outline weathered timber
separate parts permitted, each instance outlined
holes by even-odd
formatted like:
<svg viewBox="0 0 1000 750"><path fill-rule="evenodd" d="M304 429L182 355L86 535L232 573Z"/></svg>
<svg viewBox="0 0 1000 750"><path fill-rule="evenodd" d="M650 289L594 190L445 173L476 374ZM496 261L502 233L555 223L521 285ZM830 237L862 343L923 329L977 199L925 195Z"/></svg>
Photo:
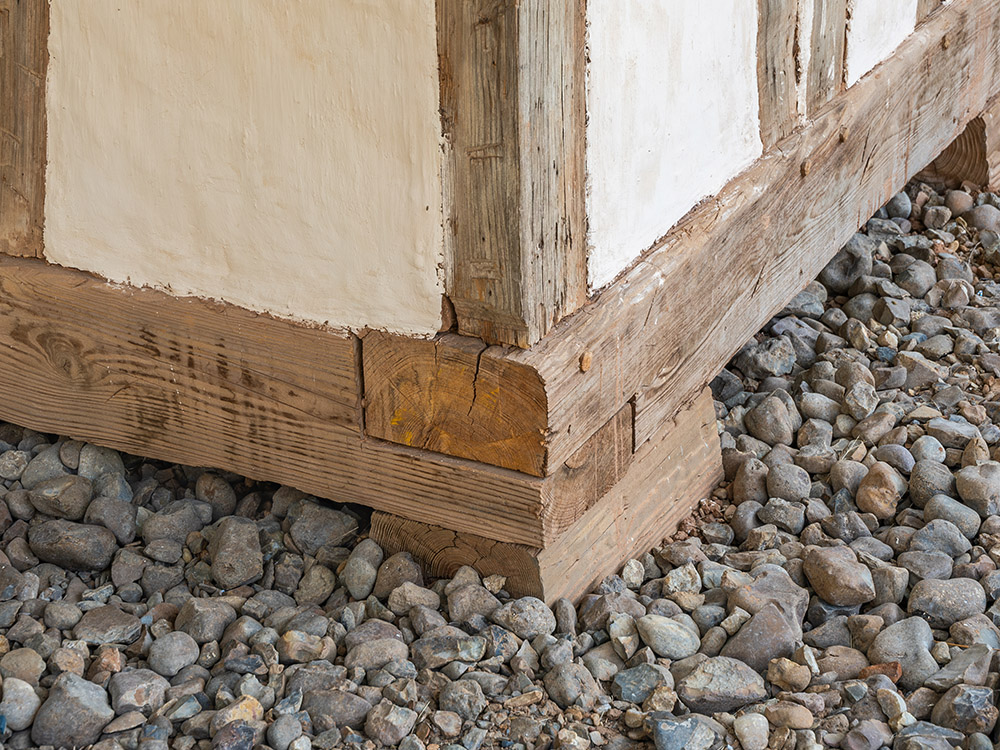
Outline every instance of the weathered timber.
<svg viewBox="0 0 1000 750"><path fill-rule="evenodd" d="M760 131L761 139L765 150L792 132L797 123L796 66L796 45L798 0L758 0L757 67Z"/></svg>
<svg viewBox="0 0 1000 750"><path fill-rule="evenodd" d="M740 176L691 213L625 275L528 351L511 351L509 358L535 368L546 385L548 416L548 467L557 467L628 401L636 399L637 447L663 419L673 414L709 381L742 344L816 274L844 241L919 169L931 161L983 108L1000 86L1000 15L976 0L956 0L935 13L886 60ZM578 364L585 352L591 364L585 372Z"/></svg>
<svg viewBox="0 0 1000 750"><path fill-rule="evenodd" d="M916 20L918 24L925 20L927 17L941 6L943 0L918 0L917 5L917 11Z"/></svg>
<svg viewBox="0 0 1000 750"><path fill-rule="evenodd" d="M500 2L494 0L437 0L442 122L450 160L444 173L452 203L446 234L452 260L447 289L457 315L459 332L497 343L527 347L539 339L563 316L580 306L586 300L586 265L584 188L585 74L585 22L583 0Z"/></svg>
<svg viewBox="0 0 1000 750"><path fill-rule="evenodd" d="M843 89L846 36L847 0L815 0L813 10L809 61L806 76L806 115L811 117L837 94Z"/></svg>
<svg viewBox="0 0 1000 750"><path fill-rule="evenodd" d="M620 480L593 506L542 549L513 544L499 543L475 534L457 533L432 525L410 521L388 513L373 513L371 535L391 553L406 549L421 558L434 575L451 576L461 565L470 565L484 575L501 574L507 577L506 589L515 595L534 595L551 602L562 595L576 600L606 575L616 572L625 558L648 550L670 534L701 498L706 497L723 474L711 392L703 391L691 406L663 424L657 434L638 449ZM551 499L558 504L558 494Z"/></svg>
<svg viewBox="0 0 1000 750"><path fill-rule="evenodd" d="M42 232L44 220L44 190L46 142L45 88L48 55L49 3L41 0L0 0L0 254L36 257L42 256Z"/></svg>
<svg viewBox="0 0 1000 750"><path fill-rule="evenodd" d="M447 333L433 340L418 340L371 331L362 338L367 435L406 445L487 463L543 477L546 466L545 438L547 414L544 387L535 370L496 356L501 350L471 338Z"/></svg>
<svg viewBox="0 0 1000 750"><path fill-rule="evenodd" d="M984 118L980 116L971 120L960 134L928 165L918 173L917 177L926 181L941 182L957 186L964 181L982 186L987 184L989 177L989 166L987 160L986 128Z"/></svg>
<svg viewBox="0 0 1000 750"><path fill-rule="evenodd" d="M64 434L133 453L193 465L210 465L260 479L283 482L318 496L359 503L435 524L446 518L454 528L530 545L544 544L542 510L547 498L544 481L523 474L365 438L360 431L360 385L355 340L332 332L278 320L233 306L107 283L87 274L37 261L0 255L0 417L40 431Z"/></svg>
<svg viewBox="0 0 1000 750"><path fill-rule="evenodd" d="M1000 189L1000 97L993 99L980 116L984 125L985 153L985 159L988 173L986 183L993 190Z"/></svg>

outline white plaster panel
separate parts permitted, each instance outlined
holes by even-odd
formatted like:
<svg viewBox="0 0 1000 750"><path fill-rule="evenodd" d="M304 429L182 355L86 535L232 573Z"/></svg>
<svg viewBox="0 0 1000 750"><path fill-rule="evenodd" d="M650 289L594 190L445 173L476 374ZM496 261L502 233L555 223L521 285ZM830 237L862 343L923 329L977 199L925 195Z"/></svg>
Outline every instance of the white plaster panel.
<svg viewBox="0 0 1000 750"><path fill-rule="evenodd" d="M915 29L918 0L848 0L848 23L846 43L846 83L851 86L884 59L890 56L897 46Z"/></svg>
<svg viewBox="0 0 1000 750"><path fill-rule="evenodd" d="M756 73L757 3L744 0L589 0L587 7L589 58L587 93L587 197L590 251L588 261L589 283L594 289L605 285L647 249L701 199L715 192L761 154Z"/></svg>
<svg viewBox="0 0 1000 750"><path fill-rule="evenodd" d="M220 299L283 316L352 328L370 326L410 334L431 334L440 326L442 249L441 162L434 0L56 0L52 4L47 100L48 136L45 253L52 262L95 272L112 280Z"/></svg>

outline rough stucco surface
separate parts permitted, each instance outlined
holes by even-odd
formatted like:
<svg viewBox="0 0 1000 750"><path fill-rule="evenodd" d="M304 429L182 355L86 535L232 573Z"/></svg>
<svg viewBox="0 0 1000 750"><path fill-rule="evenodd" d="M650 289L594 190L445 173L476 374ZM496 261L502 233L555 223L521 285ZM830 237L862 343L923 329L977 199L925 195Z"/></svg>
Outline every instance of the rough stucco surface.
<svg viewBox="0 0 1000 750"><path fill-rule="evenodd" d="M713 193L761 154L756 73L757 5L741 0L590 0L587 4L589 52L587 152L589 241L588 276L593 289L607 284L683 216L700 199Z"/></svg>
<svg viewBox="0 0 1000 750"><path fill-rule="evenodd" d="M52 3L47 101L48 139L45 252L51 262L92 271L110 279L220 299L285 316L353 328L368 326L415 334L431 334L440 326L442 249L439 116L434 0L253 0L89 0Z"/></svg>
<svg viewBox="0 0 1000 750"><path fill-rule="evenodd" d="M890 56L899 44L915 29L918 0L849 0L849 16L846 43L846 81L848 86L852 85L883 60Z"/></svg>

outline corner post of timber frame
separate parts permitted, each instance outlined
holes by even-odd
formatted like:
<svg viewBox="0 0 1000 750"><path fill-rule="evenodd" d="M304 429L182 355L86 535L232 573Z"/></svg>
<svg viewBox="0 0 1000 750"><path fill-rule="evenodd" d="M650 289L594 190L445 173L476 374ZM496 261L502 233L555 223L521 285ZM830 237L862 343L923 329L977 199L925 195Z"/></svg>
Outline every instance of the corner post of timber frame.
<svg viewBox="0 0 1000 750"><path fill-rule="evenodd" d="M445 170L448 255L451 259L446 290L455 308L459 332L494 343L528 347L540 339L560 318L581 306L587 295L584 179L585 91L585 14L583 0L436 0L442 125L449 154Z"/></svg>

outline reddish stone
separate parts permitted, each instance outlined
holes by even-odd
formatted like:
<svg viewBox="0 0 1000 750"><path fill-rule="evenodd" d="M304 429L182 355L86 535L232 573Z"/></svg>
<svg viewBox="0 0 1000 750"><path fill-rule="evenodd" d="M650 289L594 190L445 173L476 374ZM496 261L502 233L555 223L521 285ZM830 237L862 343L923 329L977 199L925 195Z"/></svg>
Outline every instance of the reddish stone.
<svg viewBox="0 0 1000 750"><path fill-rule="evenodd" d="M885 675L891 682L895 683L901 678L902 674L901 664L897 661L871 665L861 670L857 678L862 680L877 674Z"/></svg>

